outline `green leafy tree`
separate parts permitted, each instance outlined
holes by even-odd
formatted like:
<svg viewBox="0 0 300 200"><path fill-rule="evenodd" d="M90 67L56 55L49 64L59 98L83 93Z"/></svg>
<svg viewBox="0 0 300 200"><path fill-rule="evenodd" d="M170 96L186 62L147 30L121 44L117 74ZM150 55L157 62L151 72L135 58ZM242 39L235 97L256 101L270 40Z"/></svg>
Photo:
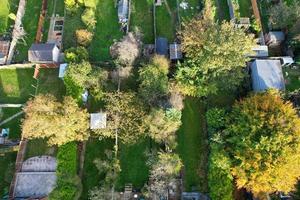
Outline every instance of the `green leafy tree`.
<svg viewBox="0 0 300 200"><path fill-rule="evenodd" d="M253 36L246 34L244 30L235 28L233 23L225 22L221 24L214 22L211 18L204 15L203 18L195 18L184 25L184 29L181 33L182 44L182 48L186 56L186 61L182 64L178 65L178 69L176 74L176 78L179 87L183 94L193 96L201 97L218 93L220 90L237 88L246 74L243 70L245 68L247 59L246 55L250 52L254 44Z"/></svg>
<svg viewBox="0 0 300 200"><path fill-rule="evenodd" d="M294 187L300 175L300 120L296 110L290 102L284 102L277 91L269 91L265 93L258 93L250 96L235 104L229 119L228 126L223 134L226 148L226 152L228 152L231 159L232 167L231 171L236 181L238 189L243 187L252 192L257 196L264 193L272 193L277 191L288 192L294 189Z"/></svg>
<svg viewBox="0 0 300 200"><path fill-rule="evenodd" d="M116 138L116 140L120 139L124 143L131 144L136 142L140 140L144 136L145 130L144 120L145 112L140 100L136 98L136 94L132 93L117 92L115 93L106 93L106 96L104 98L105 104L105 108L107 115L107 127L104 129L99 129L95 131L100 137Z"/></svg>
<svg viewBox="0 0 300 200"><path fill-rule="evenodd" d="M77 43L83 46L88 47L91 42L93 38L93 33L88 31L89 30L83 29L79 29L78 31L77 29L75 33L76 37Z"/></svg>
<svg viewBox="0 0 300 200"><path fill-rule="evenodd" d="M269 20L274 30L275 29L279 29L290 28L296 23L300 16L300 2L298 1L290 1L293 2L291 5L287 5L287 3L283 2L281 2L272 6L271 7L269 10Z"/></svg>
<svg viewBox="0 0 300 200"><path fill-rule="evenodd" d="M93 30L95 28L96 24L97 20L96 22L95 14L95 10L91 8L86 8L81 17L82 21L87 27L89 30Z"/></svg>
<svg viewBox="0 0 300 200"><path fill-rule="evenodd" d="M89 136L88 128L89 128L88 114L86 110L80 109L74 99L70 97L65 97L63 102L58 102L53 96L49 95L40 95L29 101L24 109L25 113L25 118L22 124L22 137L30 139L37 138L46 138L49 145L57 145L59 146L72 141L82 141L86 140Z"/></svg>
<svg viewBox="0 0 300 200"><path fill-rule="evenodd" d="M75 48L76 47L72 47L68 49L65 52L65 61L69 63L79 63L85 60L88 60L88 54L87 50L83 47L79 47Z"/></svg>
<svg viewBox="0 0 300 200"><path fill-rule="evenodd" d="M165 58L161 56L155 56L149 64L143 67L139 70L139 79L141 83L140 84L139 92L142 97L148 104L152 105L157 104L158 99L163 98L161 97L166 97L168 93L168 82L169 64L166 58Z"/></svg>
<svg viewBox="0 0 300 200"><path fill-rule="evenodd" d="M155 109L151 111L151 112L145 119L145 124L147 125L150 137L159 143L163 143L172 149L176 148L176 132L180 126L181 124L181 111L179 111L175 109L169 109L165 111L162 109Z"/></svg>

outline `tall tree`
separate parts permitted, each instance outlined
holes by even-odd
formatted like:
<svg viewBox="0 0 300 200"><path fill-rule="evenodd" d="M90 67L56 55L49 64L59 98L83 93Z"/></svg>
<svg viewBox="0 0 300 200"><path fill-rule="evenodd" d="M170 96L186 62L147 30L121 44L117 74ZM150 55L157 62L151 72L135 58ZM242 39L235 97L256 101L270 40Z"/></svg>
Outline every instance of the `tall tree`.
<svg viewBox="0 0 300 200"><path fill-rule="evenodd" d="M168 82L169 64L167 59L161 56L156 56L149 62L151 63L143 67L139 70L139 78L141 83L140 84L139 92L142 97L148 104L152 105L157 104L158 99L165 97L168 93Z"/></svg>
<svg viewBox="0 0 300 200"><path fill-rule="evenodd" d="M176 145L176 132L180 126L181 124L181 111L179 111L175 109L169 109L165 111L162 109L154 109L145 119L145 123L148 127L149 134L152 139L159 143L163 143L168 147L172 149L174 149Z"/></svg>
<svg viewBox="0 0 300 200"><path fill-rule="evenodd" d="M49 145L62 145L69 142L74 141L82 141L87 139L89 135L88 129L89 127L88 114L86 110L80 109L74 99L70 97L65 97L62 103L57 101L54 96L48 95L40 95L29 101L24 109L25 113L25 118L22 125L22 136L29 139L36 138L46 138Z"/></svg>
<svg viewBox="0 0 300 200"><path fill-rule="evenodd" d="M104 99L105 103L105 109L107 113L107 127L104 129L99 129L95 131L100 137L104 137L120 139L124 143L134 143L144 136L145 126L143 122L145 114L143 106L140 101L136 96L136 94L132 93L117 92L115 93L107 93Z"/></svg>
<svg viewBox="0 0 300 200"><path fill-rule="evenodd" d="M184 25L184 29L181 33L182 44L182 48L186 56L186 59L184 63L178 66L176 77L179 87L185 95L202 97L219 92L222 87L222 90L236 88L241 82L245 75L243 70L246 65L247 58L245 55L249 54L254 43L253 36L246 34L244 30L235 28L233 23L225 22L221 24L215 23L211 18L204 15L203 18L195 18Z"/></svg>
<svg viewBox="0 0 300 200"><path fill-rule="evenodd" d="M229 119L228 126L224 132L224 138L226 149L231 159L232 166L231 170L236 179L236 183L239 188L243 187L257 195L264 193L272 193L278 191L288 192L293 189L300 175L300 120L296 110L295 110L290 102L284 102L277 91L270 91L268 92L255 94L235 104Z"/></svg>

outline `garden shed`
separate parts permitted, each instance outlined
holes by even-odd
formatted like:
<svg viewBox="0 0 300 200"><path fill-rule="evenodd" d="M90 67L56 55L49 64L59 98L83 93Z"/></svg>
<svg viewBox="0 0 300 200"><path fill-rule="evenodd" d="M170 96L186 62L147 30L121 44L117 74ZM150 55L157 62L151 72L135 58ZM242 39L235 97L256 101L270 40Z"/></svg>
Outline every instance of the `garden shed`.
<svg viewBox="0 0 300 200"><path fill-rule="evenodd" d="M155 42L155 46L156 54L166 56L168 56L168 42L167 38L159 37L158 37Z"/></svg>
<svg viewBox="0 0 300 200"><path fill-rule="evenodd" d="M285 89L285 85L280 60L271 60L267 59L263 60L258 60L257 58L251 65L251 70L252 86L254 91L257 92L264 91L268 89L275 88L273 89L283 90Z"/></svg>
<svg viewBox="0 0 300 200"><path fill-rule="evenodd" d="M28 52L28 58L30 62L37 63L57 63L59 62L60 52L59 48L53 43L47 43L43 44L33 44L30 48Z"/></svg>
<svg viewBox="0 0 300 200"><path fill-rule="evenodd" d="M10 42L8 41L0 41L0 64L5 64L7 56L8 55Z"/></svg>
<svg viewBox="0 0 300 200"><path fill-rule="evenodd" d="M285 36L284 32L280 31L272 31L268 33L265 37L266 43L269 45L279 45L285 40Z"/></svg>
<svg viewBox="0 0 300 200"><path fill-rule="evenodd" d="M120 23L124 23L127 22L128 15L129 5L128 0L119 0L118 7L118 15L119 21Z"/></svg>
<svg viewBox="0 0 300 200"><path fill-rule="evenodd" d="M90 128L93 129L101 129L106 128L107 114L102 112L98 112L100 113L91 113L90 118Z"/></svg>
<svg viewBox="0 0 300 200"><path fill-rule="evenodd" d="M13 195L15 199L27 199L31 198L36 199L47 197L55 187L57 178L55 173L57 166L57 162L55 158L50 156L37 156L39 157L34 157L27 159L22 165L21 171L16 174L16 180Z"/></svg>
<svg viewBox="0 0 300 200"><path fill-rule="evenodd" d="M253 57L257 57L261 58L262 57L268 57L269 55L268 50L268 46L264 45L258 45L254 47L253 46L252 50L254 53Z"/></svg>
<svg viewBox="0 0 300 200"><path fill-rule="evenodd" d="M62 78L63 78L66 72L68 65L67 63L62 63L64 64L60 64L59 69L59 76L57 77Z"/></svg>
<svg viewBox="0 0 300 200"><path fill-rule="evenodd" d="M175 44L170 44L169 46L170 60L178 60L182 59L182 55L181 46L180 44L174 43Z"/></svg>

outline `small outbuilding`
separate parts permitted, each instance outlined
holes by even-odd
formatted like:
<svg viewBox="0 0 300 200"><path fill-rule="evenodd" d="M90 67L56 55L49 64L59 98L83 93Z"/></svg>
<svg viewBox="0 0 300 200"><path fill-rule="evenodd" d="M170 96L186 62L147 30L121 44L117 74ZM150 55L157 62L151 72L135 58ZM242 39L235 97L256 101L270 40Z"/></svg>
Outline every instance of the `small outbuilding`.
<svg viewBox="0 0 300 200"><path fill-rule="evenodd" d="M63 79L64 76L66 72L68 65L67 63L62 63L64 64L60 64L59 69L59 77L58 75L59 78Z"/></svg>
<svg viewBox="0 0 300 200"><path fill-rule="evenodd" d="M170 60L178 60L182 59L182 55L181 46L180 44L174 43L175 44L170 44L169 47Z"/></svg>
<svg viewBox="0 0 300 200"><path fill-rule="evenodd" d="M101 129L106 128L107 116L107 114L102 112L98 113L91 113L90 116L90 128L93 129Z"/></svg>
<svg viewBox="0 0 300 200"><path fill-rule="evenodd" d="M254 47L253 46L252 51L255 53L251 56L253 57L257 57L260 58L267 57L269 56L268 47L269 46L263 45L258 45Z"/></svg>
<svg viewBox="0 0 300 200"><path fill-rule="evenodd" d="M168 42L167 38L159 37L156 40L155 44L155 48L156 54L166 56L168 56Z"/></svg>
<svg viewBox="0 0 300 200"><path fill-rule="evenodd" d="M30 48L28 52L28 58L30 62L35 63L58 63L59 61L60 55L60 51L56 44L52 43L47 43L45 44L33 44Z"/></svg>
<svg viewBox="0 0 300 200"><path fill-rule="evenodd" d="M269 32L265 37L265 40L267 45L280 45L285 39L285 33L281 31L273 31Z"/></svg>
<svg viewBox="0 0 300 200"><path fill-rule="evenodd" d="M253 89L255 92L259 92L267 90L272 88L280 90L285 90L285 84L282 71L280 60L270 60L268 59L260 60L256 59L251 65L251 71L252 85Z"/></svg>
<svg viewBox="0 0 300 200"><path fill-rule="evenodd" d="M8 41L0 41L0 64L3 65L5 64L6 60L9 50L10 42Z"/></svg>
<svg viewBox="0 0 300 200"><path fill-rule="evenodd" d="M118 15L119 21L120 23L124 23L127 22L128 18L129 4L128 0L119 0L118 5Z"/></svg>

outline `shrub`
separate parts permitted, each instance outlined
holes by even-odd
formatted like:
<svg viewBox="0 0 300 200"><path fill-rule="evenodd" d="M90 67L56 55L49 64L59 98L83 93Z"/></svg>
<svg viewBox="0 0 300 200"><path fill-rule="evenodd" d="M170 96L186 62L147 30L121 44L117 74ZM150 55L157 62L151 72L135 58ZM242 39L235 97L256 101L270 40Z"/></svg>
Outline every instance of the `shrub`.
<svg viewBox="0 0 300 200"><path fill-rule="evenodd" d="M208 110L206 114L207 125L208 127L208 131L210 135L211 136L217 132L221 129L225 127L225 117L226 113L224 109L213 108L213 109Z"/></svg>
<svg viewBox="0 0 300 200"><path fill-rule="evenodd" d="M86 25L89 30L93 30L95 28L96 24L95 14L95 10L91 8L86 8L81 17L82 22Z"/></svg>
<svg viewBox="0 0 300 200"><path fill-rule="evenodd" d="M87 50L83 47L79 47L75 48L76 47L72 47L68 49L65 52L65 61L69 63L77 63L81 62L85 60L88 60L88 54Z"/></svg>
<svg viewBox="0 0 300 200"><path fill-rule="evenodd" d="M230 164L229 160L224 151L218 148L217 144L211 144L211 150L209 158L208 177L208 179L209 193L212 200L220 200L218 199L227 200L233 200L233 178L230 172Z"/></svg>
<svg viewBox="0 0 300 200"><path fill-rule="evenodd" d="M84 0L84 3L85 7L93 8L97 8L96 7L98 3L98 0Z"/></svg>
<svg viewBox="0 0 300 200"><path fill-rule="evenodd" d="M75 32L77 43L79 44L86 47L91 43L93 37L93 33L88 31L89 30L84 29L83 29L76 30L76 34Z"/></svg>
<svg viewBox="0 0 300 200"><path fill-rule="evenodd" d="M53 190L49 196L49 200L56 200L60 199L69 200L73 200L75 197L77 192L80 185L80 180L78 176L77 175L77 147L76 143L72 142L59 147L57 157L58 162L57 171L57 185L54 191Z"/></svg>

